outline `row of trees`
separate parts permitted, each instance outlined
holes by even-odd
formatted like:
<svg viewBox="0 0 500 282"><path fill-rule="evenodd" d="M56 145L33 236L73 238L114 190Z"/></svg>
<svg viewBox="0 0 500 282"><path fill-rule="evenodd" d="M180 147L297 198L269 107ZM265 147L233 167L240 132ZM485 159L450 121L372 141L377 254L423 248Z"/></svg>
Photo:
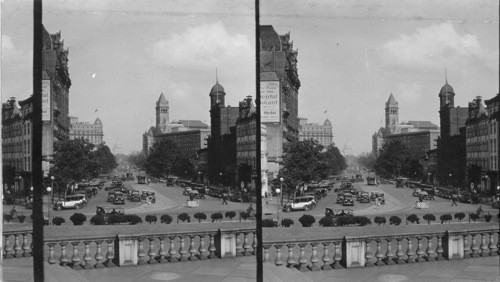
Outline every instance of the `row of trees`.
<svg viewBox="0 0 500 282"><path fill-rule="evenodd" d="M112 153L107 145L103 144L96 146L84 139L77 139L73 140L65 140L54 142L54 154L51 163L49 174L54 177L55 187L55 191L62 192L68 184L97 177L101 174L107 174L117 167L117 163L115 157Z"/></svg>
<svg viewBox="0 0 500 282"><path fill-rule="evenodd" d="M175 175L180 176L194 176L194 166L187 156L181 153L177 145L168 139L164 139L154 143L147 157L142 153L133 154L129 156L128 161L140 169L145 170L147 174L156 177Z"/></svg>
<svg viewBox="0 0 500 282"><path fill-rule="evenodd" d="M346 169L347 165L345 160L338 148L332 145L325 148L315 140L310 139L302 141L291 141L284 144L283 167L279 176L284 178L284 193L294 194L296 187L302 183L308 183L312 181L318 181L326 178L330 175L335 175Z"/></svg>

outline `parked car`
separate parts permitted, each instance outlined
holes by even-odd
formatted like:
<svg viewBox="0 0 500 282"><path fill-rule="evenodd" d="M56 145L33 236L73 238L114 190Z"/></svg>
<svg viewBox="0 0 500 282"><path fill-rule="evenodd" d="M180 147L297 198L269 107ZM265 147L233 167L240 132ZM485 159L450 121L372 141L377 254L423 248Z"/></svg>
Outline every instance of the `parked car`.
<svg viewBox="0 0 500 282"><path fill-rule="evenodd" d="M140 202L141 200L141 196L139 191L131 191L129 199L132 202Z"/></svg>
<svg viewBox="0 0 500 282"><path fill-rule="evenodd" d="M370 196L370 200L372 201L376 201L377 199L379 200L381 204L385 204L385 197L383 192L374 191L376 192L371 192Z"/></svg>
<svg viewBox="0 0 500 282"><path fill-rule="evenodd" d="M343 202L343 206L354 206L354 202L352 197L345 197Z"/></svg>
<svg viewBox="0 0 500 282"><path fill-rule="evenodd" d="M290 203L285 204L284 208L282 209L286 212L289 212L293 210L302 210L307 211L311 209L311 208L315 206L315 197L313 196L299 196L301 197L297 197Z"/></svg>
<svg viewBox="0 0 500 282"><path fill-rule="evenodd" d="M357 196L356 194L356 199L357 201L361 201L363 198L367 198L369 203L369 193L367 192L360 192L360 194L359 192Z"/></svg>
<svg viewBox="0 0 500 282"><path fill-rule="evenodd" d="M331 216L336 217L343 216L354 215L354 214L353 210L349 209L337 209L325 208L325 216Z"/></svg>
<svg viewBox="0 0 500 282"><path fill-rule="evenodd" d="M69 195L64 198L64 200L58 201L54 204L54 209L56 210L69 209L73 208L75 209L79 209L83 207L83 206L87 204L87 200L85 195L81 194L72 194L74 195Z"/></svg>
<svg viewBox="0 0 500 282"><path fill-rule="evenodd" d="M205 198L204 194L199 193L197 190L193 190L189 192L189 197L193 199L205 199Z"/></svg>
<svg viewBox="0 0 500 282"><path fill-rule="evenodd" d="M115 192L113 191L108 191L107 202L114 202L115 194Z"/></svg>
<svg viewBox="0 0 500 282"><path fill-rule="evenodd" d="M408 179L406 178L398 178L398 180L397 178L395 182L396 184L396 188L405 188L403 187L407 185L407 183Z"/></svg>
<svg viewBox="0 0 500 282"><path fill-rule="evenodd" d="M113 204L125 204L125 201L124 196L122 192L116 192L118 191L114 192L114 197Z"/></svg>

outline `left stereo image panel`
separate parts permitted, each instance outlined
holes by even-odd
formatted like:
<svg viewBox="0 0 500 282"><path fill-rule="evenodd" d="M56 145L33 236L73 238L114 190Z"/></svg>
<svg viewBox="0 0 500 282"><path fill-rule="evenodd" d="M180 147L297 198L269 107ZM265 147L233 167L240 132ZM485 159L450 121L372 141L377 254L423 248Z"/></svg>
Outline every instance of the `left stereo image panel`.
<svg viewBox="0 0 500 282"><path fill-rule="evenodd" d="M3 1L1 10L2 30L2 200L2 281L83 281L106 281L121 277L140 281L176 279L180 281L233 280L238 279L257 280L257 203L260 198L260 156L257 152L258 117L256 107L255 4L248 1L88 1L71 0L54 2ZM36 29L36 14L41 15L41 24Z"/></svg>

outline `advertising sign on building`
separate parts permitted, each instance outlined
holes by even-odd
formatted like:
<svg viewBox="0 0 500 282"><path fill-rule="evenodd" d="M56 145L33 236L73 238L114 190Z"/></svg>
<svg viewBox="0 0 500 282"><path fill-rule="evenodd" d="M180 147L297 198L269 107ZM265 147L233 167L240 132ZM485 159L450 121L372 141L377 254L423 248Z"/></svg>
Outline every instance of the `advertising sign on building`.
<svg viewBox="0 0 500 282"><path fill-rule="evenodd" d="M50 80L42 80L42 121L50 121L51 119L51 100L50 102L51 97L50 92L51 94L50 84Z"/></svg>
<svg viewBox="0 0 500 282"><path fill-rule="evenodd" d="M261 109L260 107L261 115L261 123L274 123L280 122L280 85L279 81L261 81L260 85L260 89Z"/></svg>

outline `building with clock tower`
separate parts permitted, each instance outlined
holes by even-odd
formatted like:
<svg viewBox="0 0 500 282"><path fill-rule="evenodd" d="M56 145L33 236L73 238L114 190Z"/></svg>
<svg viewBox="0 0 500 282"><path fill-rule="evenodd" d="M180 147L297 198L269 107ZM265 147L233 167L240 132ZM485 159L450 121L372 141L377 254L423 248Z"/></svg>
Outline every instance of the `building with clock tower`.
<svg viewBox="0 0 500 282"><path fill-rule="evenodd" d="M395 99L392 93L391 93L389 98L387 102L385 104L385 123L386 131L387 129L390 134L395 134L399 133L399 115L398 111L399 111L398 103Z"/></svg>
<svg viewBox="0 0 500 282"><path fill-rule="evenodd" d="M169 126L168 128L169 120L169 103L166 99L163 93L161 93L159 98L157 102L156 103L156 129L158 130L158 134L164 133L168 133L169 131Z"/></svg>

